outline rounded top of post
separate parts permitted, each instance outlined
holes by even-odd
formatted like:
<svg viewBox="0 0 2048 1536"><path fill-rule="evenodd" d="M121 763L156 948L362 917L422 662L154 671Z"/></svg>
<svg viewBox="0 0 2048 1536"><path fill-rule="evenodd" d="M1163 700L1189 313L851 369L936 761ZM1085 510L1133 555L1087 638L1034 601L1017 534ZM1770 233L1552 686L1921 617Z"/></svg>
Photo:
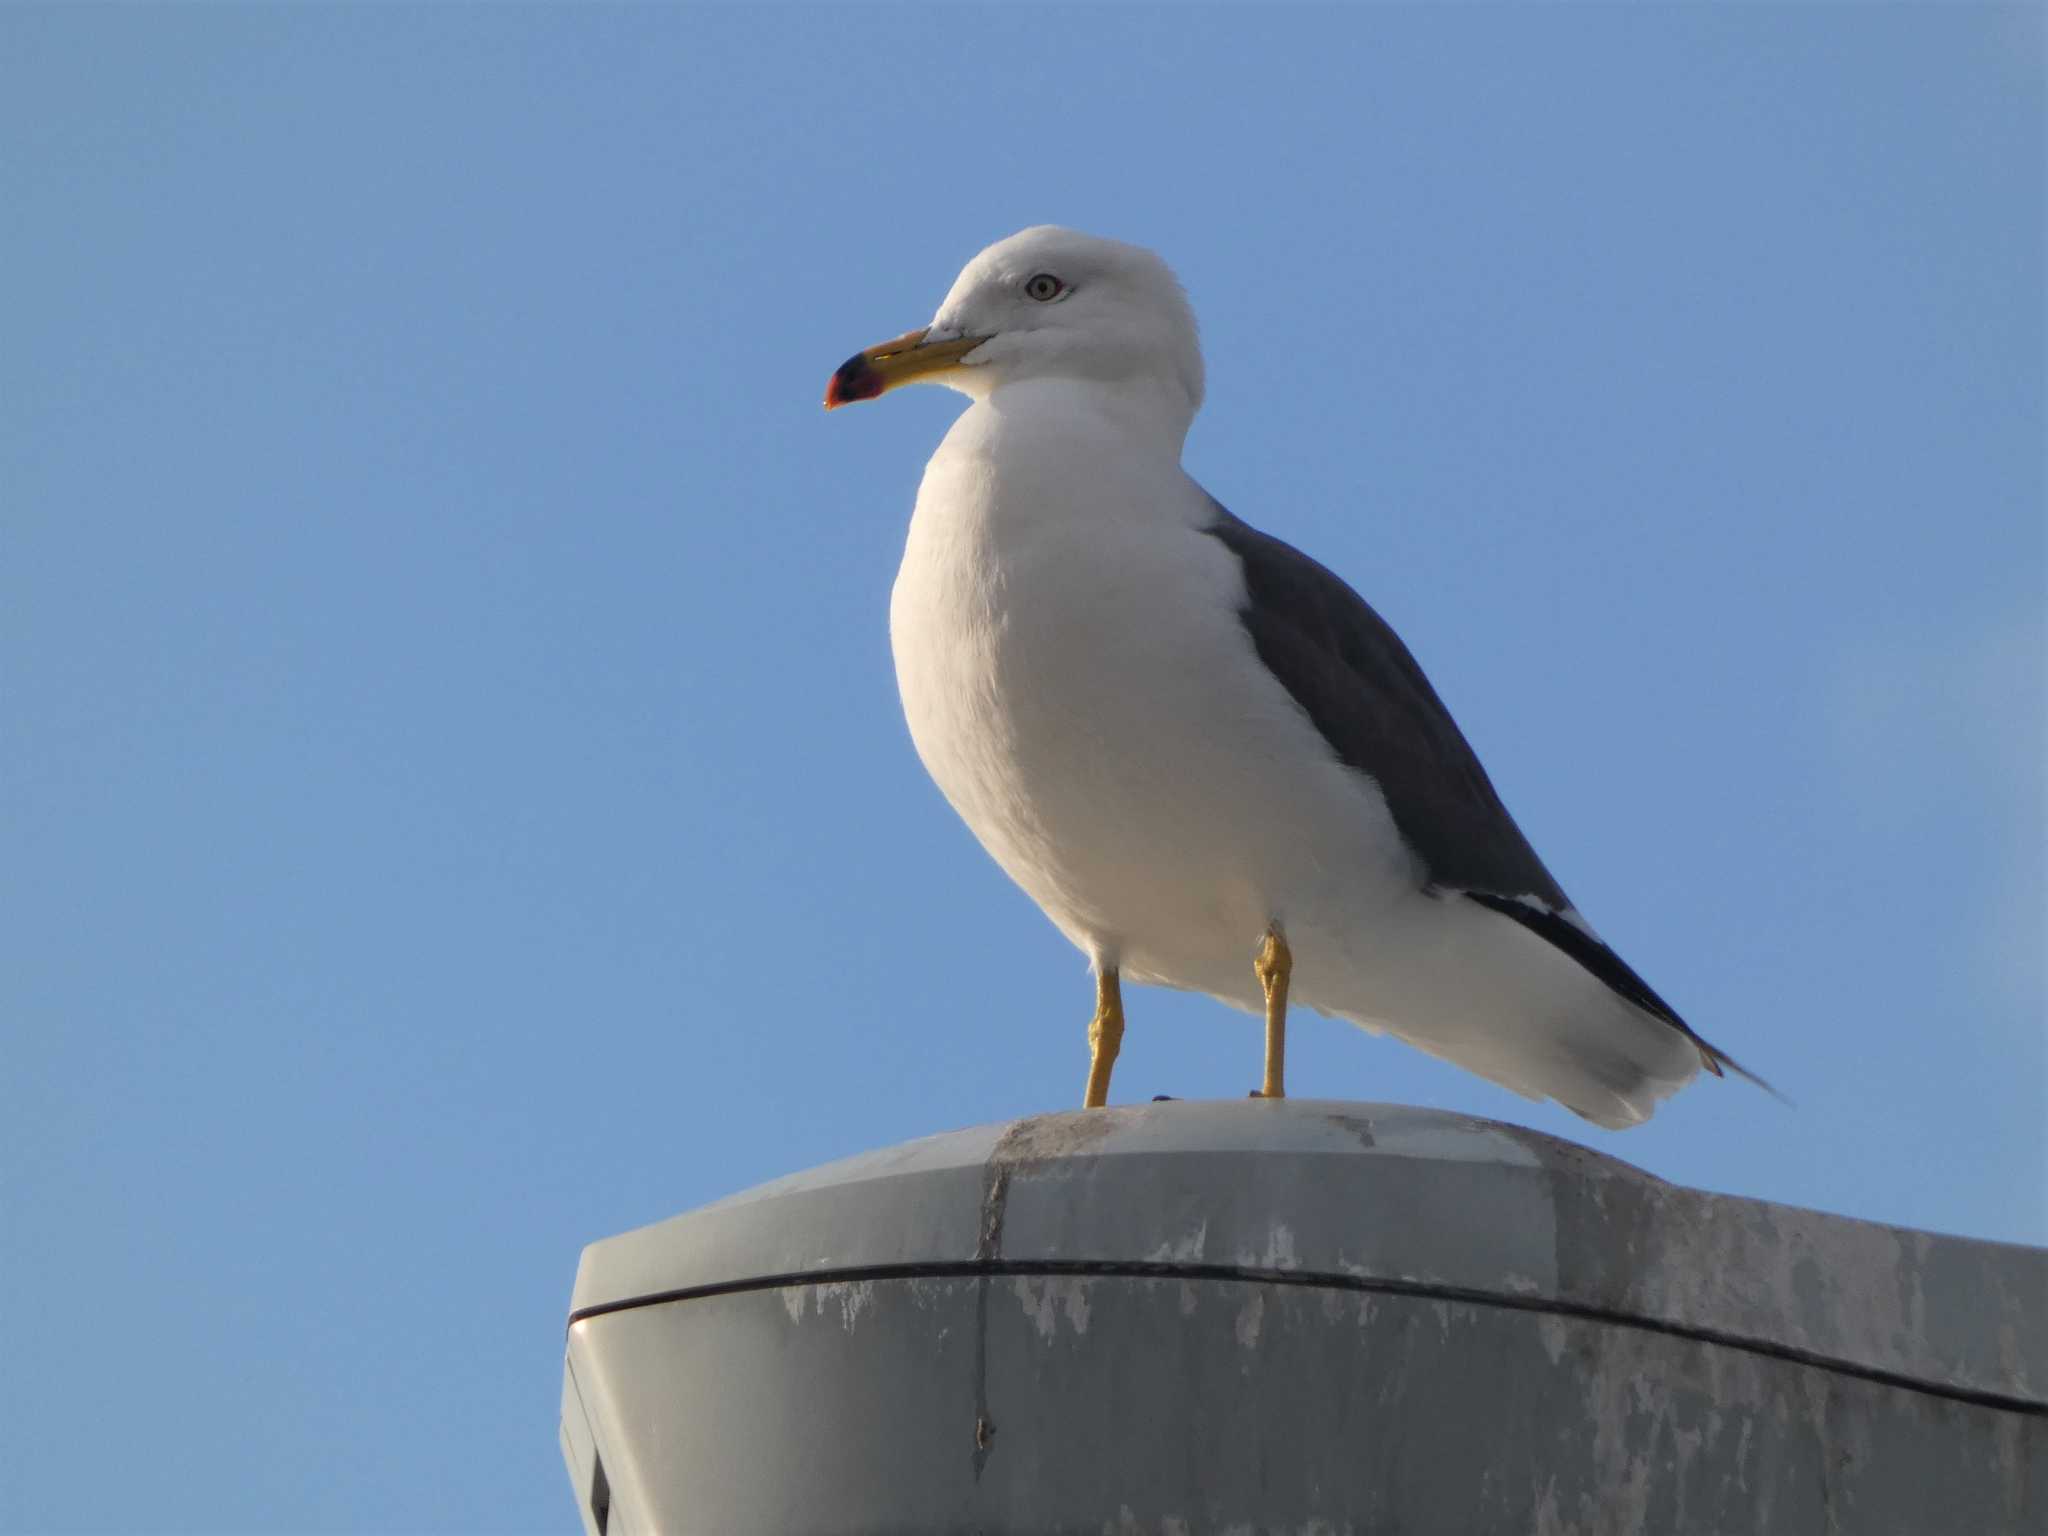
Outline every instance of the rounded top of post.
<svg viewBox="0 0 2048 1536"><path fill-rule="evenodd" d="M789 1175L590 1249L574 1297L577 1313L653 1290L693 1290L756 1279L911 1265L1001 1261L1185 1263L1338 1270L1363 1262L1360 1245L1373 1227L1412 1246L1483 1230L1497 1260L1533 1277L1555 1266L1548 1233L1506 1211L1467 1210L1455 1221L1430 1220L1406 1197L1390 1208L1360 1187L1360 1179L1425 1200L1444 1198L1456 1184L1464 1200L1516 1170L1659 1182L1627 1165L1560 1140L1495 1122L1411 1107L1339 1101L1179 1101L1049 1114L933 1135Z"/></svg>
<svg viewBox="0 0 2048 1536"><path fill-rule="evenodd" d="M2041 1402L2048 1386L2048 1253L1939 1236L1681 1188L1577 1144L1497 1122L1412 1107L1339 1101L1170 1101L1054 1114L936 1135L801 1172L585 1249L570 1318L735 1289L966 1273L1103 1273L1249 1279L1417 1294L1621 1320L1839 1362L1851 1370L1916 1379L1954 1392Z"/></svg>

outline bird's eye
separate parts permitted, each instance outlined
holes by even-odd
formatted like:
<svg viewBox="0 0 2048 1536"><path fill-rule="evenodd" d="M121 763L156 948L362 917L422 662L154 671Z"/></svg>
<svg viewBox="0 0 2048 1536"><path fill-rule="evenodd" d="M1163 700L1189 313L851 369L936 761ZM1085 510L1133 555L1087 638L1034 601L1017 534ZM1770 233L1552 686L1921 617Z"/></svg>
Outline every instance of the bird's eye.
<svg viewBox="0 0 2048 1536"><path fill-rule="evenodd" d="M1052 273L1042 272L1029 278L1024 285L1024 293L1036 302L1050 302L1060 297L1067 291L1067 286Z"/></svg>

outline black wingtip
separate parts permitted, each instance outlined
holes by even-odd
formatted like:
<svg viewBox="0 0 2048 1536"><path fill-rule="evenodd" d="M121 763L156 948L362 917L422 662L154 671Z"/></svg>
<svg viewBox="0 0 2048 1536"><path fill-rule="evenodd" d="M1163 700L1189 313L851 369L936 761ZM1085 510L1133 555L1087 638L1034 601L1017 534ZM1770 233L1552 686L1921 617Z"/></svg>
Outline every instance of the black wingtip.
<svg viewBox="0 0 2048 1536"><path fill-rule="evenodd" d="M1630 967L1606 945L1556 911L1521 897L1506 897L1483 891L1465 890L1457 893L1517 922L1568 955L1627 1002L1676 1029L1693 1042L1707 1071L1718 1077L1731 1070L1790 1108L1794 1103L1767 1081L1700 1036Z"/></svg>
<svg viewBox="0 0 2048 1536"><path fill-rule="evenodd" d="M1768 1081L1745 1067L1717 1047L1713 1046L1688 1029L1688 1033L1698 1048L1705 1068L1719 1078L1730 1071L1762 1090L1789 1109L1797 1109L1795 1102Z"/></svg>

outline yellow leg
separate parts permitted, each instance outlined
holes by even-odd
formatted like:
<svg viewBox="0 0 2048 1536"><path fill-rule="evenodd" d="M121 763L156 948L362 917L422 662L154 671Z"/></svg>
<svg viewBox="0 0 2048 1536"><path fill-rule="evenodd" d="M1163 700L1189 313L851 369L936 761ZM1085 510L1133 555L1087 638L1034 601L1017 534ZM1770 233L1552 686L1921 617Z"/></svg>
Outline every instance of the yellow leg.
<svg viewBox="0 0 2048 1536"><path fill-rule="evenodd" d="M1119 975L1114 967L1105 967L1097 975L1097 1009L1089 1027L1091 1063L1084 1099L1084 1108L1105 1107L1112 1071L1119 1052L1124 1030L1124 1015L1121 1001Z"/></svg>
<svg viewBox="0 0 2048 1536"><path fill-rule="evenodd" d="M1254 968L1264 993L1266 1024L1264 1082L1258 1096L1277 1099L1284 1097L1285 1029L1288 994L1292 964L1291 953L1278 926L1274 924L1268 928L1255 959Z"/></svg>

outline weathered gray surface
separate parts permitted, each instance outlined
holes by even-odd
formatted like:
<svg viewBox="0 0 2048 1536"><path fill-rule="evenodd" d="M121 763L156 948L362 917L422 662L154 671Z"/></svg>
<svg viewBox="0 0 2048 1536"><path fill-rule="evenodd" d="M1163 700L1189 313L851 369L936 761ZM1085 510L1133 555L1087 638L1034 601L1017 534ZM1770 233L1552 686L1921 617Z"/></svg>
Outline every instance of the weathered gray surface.
<svg viewBox="0 0 2048 1536"><path fill-rule="evenodd" d="M2048 1520L2048 1255L1681 1190L1573 1145L1488 1122L1383 1105L1243 1101L1073 1113L936 1137L801 1175L587 1249L578 1279L564 1398L564 1452L585 1507L602 1462L610 1531L2036 1531Z"/></svg>

